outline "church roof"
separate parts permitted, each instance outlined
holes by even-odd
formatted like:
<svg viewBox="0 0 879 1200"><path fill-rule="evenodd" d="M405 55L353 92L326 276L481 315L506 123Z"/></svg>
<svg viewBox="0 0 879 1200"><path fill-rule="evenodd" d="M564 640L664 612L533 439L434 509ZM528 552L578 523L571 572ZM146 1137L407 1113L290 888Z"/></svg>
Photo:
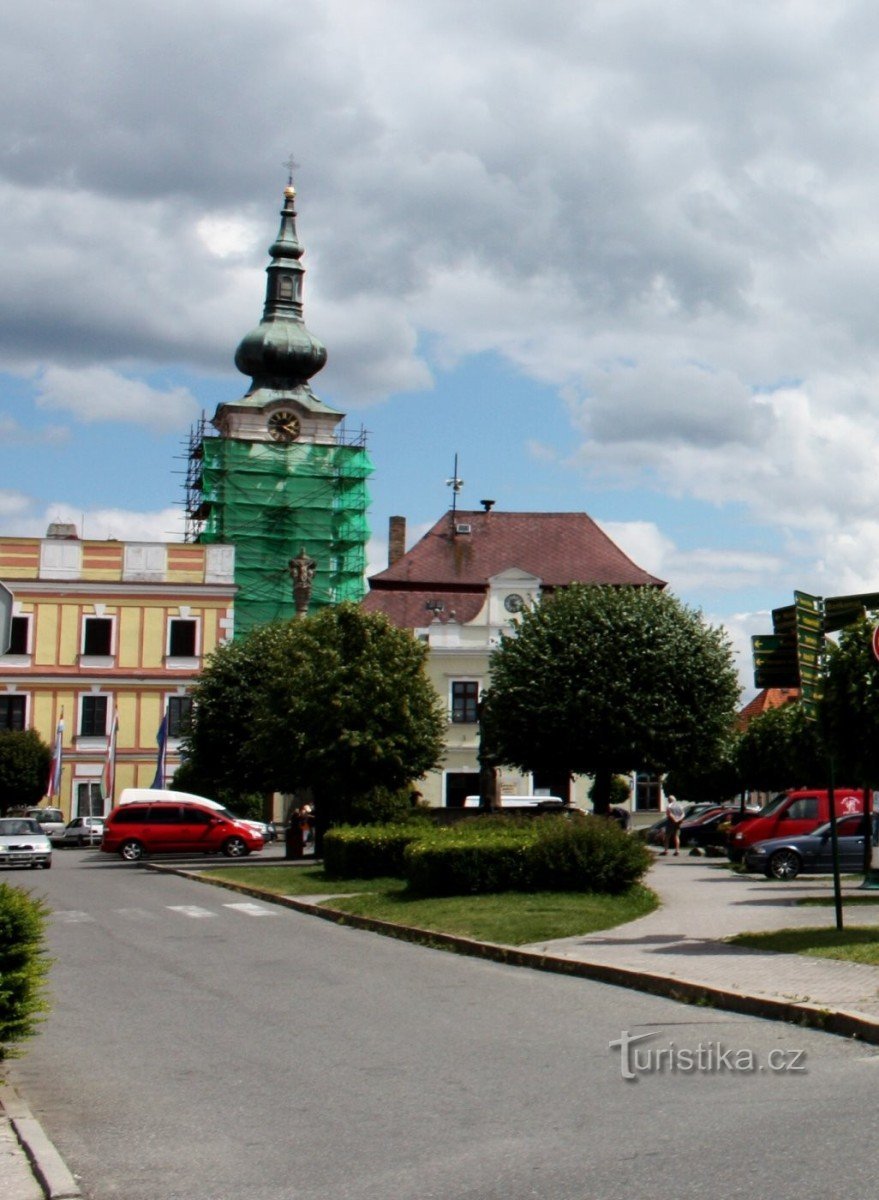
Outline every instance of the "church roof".
<svg viewBox="0 0 879 1200"><path fill-rule="evenodd" d="M409 551L386 569L369 578L370 591L363 603L368 610L385 612L399 626L414 628L431 623L426 601L444 594L444 616L464 623L473 619L482 607L490 579L505 571L518 569L539 579L545 591L575 583L664 587L664 582L636 565L585 513L460 511L445 514Z"/></svg>

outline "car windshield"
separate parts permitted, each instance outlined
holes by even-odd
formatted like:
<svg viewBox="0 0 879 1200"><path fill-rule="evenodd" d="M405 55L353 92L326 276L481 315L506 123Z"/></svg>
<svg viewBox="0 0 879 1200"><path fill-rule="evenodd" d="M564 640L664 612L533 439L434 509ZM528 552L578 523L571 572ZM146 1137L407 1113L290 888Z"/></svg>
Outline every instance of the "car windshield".
<svg viewBox="0 0 879 1200"><path fill-rule="evenodd" d="M25 819L2 819L0 822L0 835L5 836L19 836L26 835L36 832L41 832L35 822Z"/></svg>
<svg viewBox="0 0 879 1200"><path fill-rule="evenodd" d="M764 817L773 814L782 804L787 798L788 793L781 793L776 796L763 807L759 811L755 816Z"/></svg>

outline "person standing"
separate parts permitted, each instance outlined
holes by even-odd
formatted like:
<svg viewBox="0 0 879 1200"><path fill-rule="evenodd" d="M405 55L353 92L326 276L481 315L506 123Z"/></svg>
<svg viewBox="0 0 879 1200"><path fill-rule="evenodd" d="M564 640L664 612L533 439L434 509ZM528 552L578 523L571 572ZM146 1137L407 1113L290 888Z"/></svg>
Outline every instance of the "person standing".
<svg viewBox="0 0 879 1200"><path fill-rule="evenodd" d="M668 796L666 812L665 846L661 855L667 855L670 844L674 845L674 856L679 855L680 843L680 829L685 816L685 807L675 796Z"/></svg>

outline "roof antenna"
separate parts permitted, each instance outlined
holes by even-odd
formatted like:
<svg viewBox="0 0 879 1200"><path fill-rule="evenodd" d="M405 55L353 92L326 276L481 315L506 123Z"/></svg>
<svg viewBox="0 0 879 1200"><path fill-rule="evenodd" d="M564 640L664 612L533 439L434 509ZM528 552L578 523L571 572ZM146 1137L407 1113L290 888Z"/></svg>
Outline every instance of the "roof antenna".
<svg viewBox="0 0 879 1200"><path fill-rule="evenodd" d="M453 476L446 480L446 485L451 487L453 496L451 513L453 524L455 519L457 495L463 486L464 482L458 475L458 455L456 451L454 458Z"/></svg>

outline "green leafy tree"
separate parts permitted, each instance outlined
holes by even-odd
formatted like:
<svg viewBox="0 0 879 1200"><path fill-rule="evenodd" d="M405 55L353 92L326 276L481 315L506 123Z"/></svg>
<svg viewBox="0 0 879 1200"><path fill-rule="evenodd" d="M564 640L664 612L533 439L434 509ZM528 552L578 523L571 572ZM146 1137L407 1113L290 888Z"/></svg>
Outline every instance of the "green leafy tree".
<svg viewBox="0 0 879 1200"><path fill-rule="evenodd" d="M506 638L491 659L492 683L484 705L485 735L498 759L526 771L563 769L596 777L592 795L595 812L607 811L613 774L642 770L662 773L685 764L693 768L711 765L733 727L739 690L727 636L669 594L646 588L577 585L557 592L523 617L517 636Z"/></svg>
<svg viewBox="0 0 879 1200"><path fill-rule="evenodd" d="M0 812L5 812L13 805L36 805L45 794L52 756L52 750L40 737L34 729L23 731L0 731Z"/></svg>
<svg viewBox="0 0 879 1200"><path fill-rule="evenodd" d="M836 778L851 786L879 787L879 665L872 651L872 633L875 617L870 622L865 618L843 629L836 644L829 645L823 697L819 707L819 726L828 756L832 757Z"/></svg>
<svg viewBox="0 0 879 1200"><path fill-rule="evenodd" d="M738 774L745 788L761 791L778 791L799 786L814 786L825 777L827 769L822 743L815 723L808 720L802 707L797 701L763 712L749 722L736 747L735 760Z"/></svg>
<svg viewBox="0 0 879 1200"><path fill-rule="evenodd" d="M32 896L23 889L0 883L0 1063L18 1053L17 1043L32 1035L48 1007L45 989L50 965L45 950L45 928L50 909L45 901Z"/></svg>
<svg viewBox="0 0 879 1200"><path fill-rule="evenodd" d="M314 800L317 832L344 818L357 805L362 819L363 797L398 792L437 764L443 752L446 721L442 706L424 671L427 647L379 614L368 614L354 604L342 604L290 622L259 627L238 642L220 648L211 658L193 693L193 715L184 748L192 778L216 790L300 792L308 788Z"/></svg>

